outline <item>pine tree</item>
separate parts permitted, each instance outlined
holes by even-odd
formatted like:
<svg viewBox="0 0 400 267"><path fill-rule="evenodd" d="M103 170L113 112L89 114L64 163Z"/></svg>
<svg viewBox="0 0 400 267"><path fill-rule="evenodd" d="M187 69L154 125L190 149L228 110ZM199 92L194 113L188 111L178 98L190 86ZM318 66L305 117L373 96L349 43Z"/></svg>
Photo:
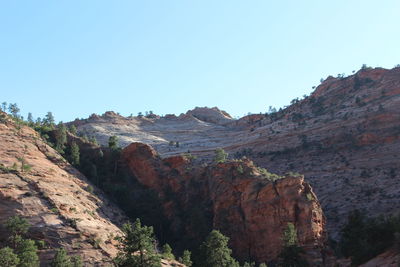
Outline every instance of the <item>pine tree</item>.
<svg viewBox="0 0 400 267"><path fill-rule="evenodd" d="M172 252L172 249L168 243L166 243L162 248L162 254L163 258L173 260L175 260L175 257Z"/></svg>
<svg viewBox="0 0 400 267"><path fill-rule="evenodd" d="M78 255L76 256L72 256L71 259L72 267L83 267L83 265L81 257Z"/></svg>
<svg viewBox="0 0 400 267"><path fill-rule="evenodd" d="M122 229L124 236L115 238L121 243L120 247L120 251L118 255L115 259L116 266L133 267L161 267L160 257L156 254L154 245L155 241L152 227L142 226L140 220L137 218L133 225L129 223L123 225Z"/></svg>
<svg viewBox="0 0 400 267"><path fill-rule="evenodd" d="M116 136L113 136L109 137L108 145L110 149L115 151L118 150L119 146L118 148L118 137Z"/></svg>
<svg viewBox="0 0 400 267"><path fill-rule="evenodd" d="M298 245L297 232L295 227L293 223L288 223L286 229L284 230L282 238L284 242L284 247L280 255L281 260L282 258L281 267L304 267L308 266L308 262L303 259L301 255L304 251Z"/></svg>
<svg viewBox="0 0 400 267"><path fill-rule="evenodd" d="M32 126L34 123L33 116L31 112L29 112L28 115L27 120L30 126Z"/></svg>
<svg viewBox="0 0 400 267"><path fill-rule="evenodd" d="M67 251L63 248L59 248L56 252L55 256L51 264L52 267L72 267L71 259L70 258L67 254Z"/></svg>
<svg viewBox="0 0 400 267"><path fill-rule="evenodd" d="M228 245L229 238L225 236L217 230L213 230L208 236L201 246L200 249L202 258L200 266L205 267L239 267L239 264L231 255L232 252Z"/></svg>
<svg viewBox="0 0 400 267"><path fill-rule="evenodd" d="M179 258L179 262L180 262L187 266L187 267L191 267L193 263L191 260L191 252L187 250L184 250L183 253L182 257Z"/></svg>
<svg viewBox="0 0 400 267"><path fill-rule="evenodd" d="M283 237L284 244L286 247L290 246L297 245L297 233L295 227L293 223L288 223L286 229L284 230Z"/></svg>
<svg viewBox="0 0 400 267"><path fill-rule="evenodd" d="M93 144L98 145L98 142L95 136L91 136L89 139L89 141Z"/></svg>
<svg viewBox="0 0 400 267"><path fill-rule="evenodd" d="M59 153L63 154L64 153L65 145L67 142L67 129L65 125L61 122L60 122L57 127L56 131L55 131L56 149Z"/></svg>
<svg viewBox="0 0 400 267"><path fill-rule="evenodd" d="M0 266L5 267L17 267L19 263L19 259L17 255L14 253L12 249L8 247L5 247L0 249Z"/></svg>
<svg viewBox="0 0 400 267"><path fill-rule="evenodd" d="M2 108L1 108L3 112L6 112L7 110L7 102L2 102Z"/></svg>
<svg viewBox="0 0 400 267"><path fill-rule="evenodd" d="M69 129L69 132L74 135L77 135L77 130L76 126L72 124Z"/></svg>
<svg viewBox="0 0 400 267"><path fill-rule="evenodd" d="M77 166L80 164L80 157L79 146L74 142L72 142L71 147L71 161L72 165Z"/></svg>
<svg viewBox="0 0 400 267"><path fill-rule="evenodd" d="M11 115L15 118L19 118L19 114L20 110L17 104L15 102L14 104L10 103L8 109Z"/></svg>
<svg viewBox="0 0 400 267"><path fill-rule="evenodd" d="M44 119L43 118L43 123L47 126L54 127L55 123L55 120L53 115L52 112L47 112L47 113Z"/></svg>
<svg viewBox="0 0 400 267"><path fill-rule="evenodd" d="M225 162L228 156L228 154L221 148L219 148L215 150L215 156L214 161L217 163L221 163Z"/></svg>
<svg viewBox="0 0 400 267"><path fill-rule="evenodd" d="M7 220L5 225L8 230L10 234L10 238L14 249L15 248L16 248L18 236L19 237L22 235L26 234L30 226L30 225L27 220L16 215L11 217Z"/></svg>
<svg viewBox="0 0 400 267"><path fill-rule="evenodd" d="M39 258L37 254L37 246L36 246L34 241L29 239L23 239L19 237L17 241L17 245L16 250L18 257L20 261L18 267L38 267L39 265Z"/></svg>

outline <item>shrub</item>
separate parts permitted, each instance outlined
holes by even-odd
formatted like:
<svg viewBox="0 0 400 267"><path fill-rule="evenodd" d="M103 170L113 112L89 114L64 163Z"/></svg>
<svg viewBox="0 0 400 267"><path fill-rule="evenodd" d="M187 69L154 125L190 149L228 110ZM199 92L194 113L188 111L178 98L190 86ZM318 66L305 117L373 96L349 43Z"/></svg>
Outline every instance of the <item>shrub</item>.
<svg viewBox="0 0 400 267"><path fill-rule="evenodd" d="M378 255L383 252L388 248L394 245L395 241L396 232L400 232L400 216L392 217L387 217L367 218L364 214L357 210L355 210L349 214L348 223L343 227L340 245L341 251L345 257L351 257L352 261L352 264L357 265L361 264Z"/></svg>
<svg viewBox="0 0 400 267"><path fill-rule="evenodd" d="M183 253L182 257L179 258L179 262L180 262L187 266L187 267L191 267L193 263L191 260L191 252L187 250L184 250Z"/></svg>
<svg viewBox="0 0 400 267"><path fill-rule="evenodd" d="M172 249L169 244L165 244L162 248L162 256L166 259L174 260L175 258L175 257L172 252Z"/></svg>
<svg viewBox="0 0 400 267"><path fill-rule="evenodd" d="M124 236L119 236L114 238L121 243L119 250L120 250L117 256L114 260L115 264L118 266L161 267L160 257L156 254L154 246L155 240L153 231L153 227L142 226L140 220L137 218L133 225L129 223L123 225L122 230Z"/></svg>
<svg viewBox="0 0 400 267"><path fill-rule="evenodd" d="M90 185L89 185L85 187L85 190L90 193L93 194L94 192L94 188Z"/></svg>
<svg viewBox="0 0 400 267"><path fill-rule="evenodd" d="M37 246L36 246L34 241L29 239L25 239L19 238L16 249L17 254L20 261L18 267L38 267L39 265L39 258L37 254Z"/></svg>
<svg viewBox="0 0 400 267"><path fill-rule="evenodd" d="M215 154L214 161L217 163L221 163L225 162L228 156L228 155L222 148L218 148L215 150Z"/></svg>
<svg viewBox="0 0 400 267"><path fill-rule="evenodd" d="M5 267L17 267L18 263L19 265L19 260L18 256L14 253L12 249L8 247L5 247L0 249L0 266Z"/></svg>
<svg viewBox="0 0 400 267"><path fill-rule="evenodd" d="M72 264L70 258L67 254L67 251L63 248L59 248L56 252L55 256L52 261L51 266L54 267L72 267Z"/></svg>

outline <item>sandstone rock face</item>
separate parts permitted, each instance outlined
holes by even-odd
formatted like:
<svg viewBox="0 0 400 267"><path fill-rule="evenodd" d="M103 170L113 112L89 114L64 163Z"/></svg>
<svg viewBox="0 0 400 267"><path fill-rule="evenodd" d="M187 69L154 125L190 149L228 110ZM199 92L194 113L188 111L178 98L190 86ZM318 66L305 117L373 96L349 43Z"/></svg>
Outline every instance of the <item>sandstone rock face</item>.
<svg viewBox="0 0 400 267"><path fill-rule="evenodd" d="M56 247L64 246L71 255L75 254L80 255L87 266L108 266L111 262L111 257L116 256L116 244L112 237L120 233L119 229L116 225L126 220L122 213L99 192L97 196L84 190L90 185L87 180L55 151L41 140L37 133L28 127L23 126L19 130L13 122L0 123L0 163L2 167L0 171L0 224L3 225L7 218L14 215L19 215L27 219L32 226L28 236L32 238L44 240L49 247L40 251L40 258L44 265L48 264L53 256ZM23 158L32 168L28 171L21 171L19 158ZM0 225L0 238L4 239L7 235L6 230ZM16 163L19 170L9 169ZM92 246L96 239L99 243L99 247Z"/></svg>
<svg viewBox="0 0 400 267"><path fill-rule="evenodd" d="M304 174L318 196L327 217L327 225L330 233L334 239L338 238L340 226L346 221L348 212L355 209L364 209L369 215L390 214L400 208L400 188L399 184L400 168L400 113L397 109L400 105L400 67L389 70L378 68L361 70L346 78L329 77L318 87L312 95L302 100L296 101L281 112L267 116L258 114L221 124L203 114L215 114L215 110L200 113L205 116L196 116L197 112L189 112L183 116L169 116L152 119L134 117L130 118L118 117L77 121L78 130L97 137L101 143L106 144L109 136L116 135L120 137L122 147L132 142L141 142L152 145L162 157L182 154L188 151L204 160L210 158L216 148L222 147L234 157L248 156L259 165L279 174L294 171ZM179 141L179 146L171 145L170 141Z"/></svg>
<svg viewBox="0 0 400 267"><path fill-rule="evenodd" d="M195 224L207 223L210 228L219 229L226 235L230 237L230 244L236 256L240 259L250 259L259 262L275 260L283 248L282 234L288 223L293 223L296 227L300 245L305 248L308 260L313 264L324 264L326 235L325 228L325 219L320 205L310 186L305 182L302 176L282 178L274 182L268 181L249 160L220 163L214 166L196 168L186 157L178 156L161 159L153 148L147 145L139 143L133 143L123 150L123 159L133 176L143 184L157 192L163 201L164 212L177 236L192 236L198 239L204 239L203 233L195 232L191 224L184 221L179 214L189 217L194 206L203 207L202 213L210 214L206 221L198 220Z"/></svg>

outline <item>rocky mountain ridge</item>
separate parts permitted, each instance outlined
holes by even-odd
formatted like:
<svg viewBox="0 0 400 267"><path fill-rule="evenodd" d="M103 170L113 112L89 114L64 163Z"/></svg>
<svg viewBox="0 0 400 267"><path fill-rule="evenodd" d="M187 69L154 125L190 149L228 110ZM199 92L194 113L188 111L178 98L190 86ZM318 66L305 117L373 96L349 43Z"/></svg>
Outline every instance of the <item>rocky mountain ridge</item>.
<svg viewBox="0 0 400 267"><path fill-rule="evenodd" d="M170 115L163 117L124 118L120 116L109 119L106 115L73 122L80 133L95 137L103 144L107 144L108 136L117 135L123 147L132 142L141 142L152 145L162 157L181 154L189 152L205 160L210 158L216 148L221 147L233 157L247 156L259 165L279 174L294 171L302 173L315 190L327 215L329 231L336 240L341 225L345 222L348 212L355 209L364 209L369 215L388 214L398 211L400 207L397 199L400 195L399 183L400 167L398 150L400 146L400 114L397 109L400 103L400 69L365 68L347 77L329 77L320 84L311 95L301 100L294 99L291 105L284 109L270 114L249 115L237 120L226 118L222 124L203 116L194 116L192 111L178 117ZM208 109L207 113L210 118L224 114L214 109Z"/></svg>

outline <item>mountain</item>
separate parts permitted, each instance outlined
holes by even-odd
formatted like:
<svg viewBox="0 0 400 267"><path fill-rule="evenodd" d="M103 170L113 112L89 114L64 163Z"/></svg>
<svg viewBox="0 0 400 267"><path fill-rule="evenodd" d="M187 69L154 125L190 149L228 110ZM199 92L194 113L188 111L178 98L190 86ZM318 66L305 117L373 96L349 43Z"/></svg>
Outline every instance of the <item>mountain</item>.
<svg viewBox="0 0 400 267"><path fill-rule="evenodd" d="M85 266L110 266L117 253L117 242L114 237L121 234L120 226L128 220L122 211L100 190L83 175L66 161L61 155L44 141L36 131L29 127L17 123L1 112L0 132L0 245L4 245L9 234L4 225L8 218L17 215L27 219L31 226L27 235L31 239L43 241L45 245L39 251L41 266L48 266L53 258L56 248L62 247L66 249L69 255L80 255ZM174 261L163 260L163 266L185 266Z"/></svg>
<svg viewBox="0 0 400 267"><path fill-rule="evenodd" d="M43 263L49 262L54 254L54 248L63 247L71 254L80 254L85 263L92 265L105 265L110 263L110 257L115 256L117 251L111 233L115 235L121 233L118 226L127 219L117 206L113 205L100 191L95 189L95 194L90 192L93 185L52 148L41 139L38 133L29 127L16 125L13 121L8 120L0 124L0 156L1 160L0 183L0 222L2 226L0 235L3 240L7 234L3 226L8 218L15 215L26 217L31 225L29 236L44 241L49 249L41 250L40 256ZM29 167L29 171L21 169L22 160Z"/></svg>
<svg viewBox="0 0 400 267"><path fill-rule="evenodd" d="M319 198L327 218L327 227L332 238L338 239L341 226L346 220L349 212L356 209L362 210L369 215L392 214L399 210L400 204L397 200L400 196L399 178L400 172L399 150L400 146L400 114L398 110L400 103L400 67L389 70L381 68L364 68L349 76L328 77L320 84L311 95L301 99L294 99L289 106L282 110L266 114L249 115L237 120L230 117L227 113L216 108L197 108L179 116L169 115L161 117L153 114L142 117L124 117L112 112L106 112L103 116L93 115L87 119L74 121L79 133L96 137L102 145L107 145L109 137L115 135L119 137L120 143L124 148L132 142L140 142L152 145L163 158L188 152L199 157L198 162L209 162L214 154L214 150L219 147L230 153L232 158L248 157L258 165L281 175L290 171L300 172L311 185Z"/></svg>

